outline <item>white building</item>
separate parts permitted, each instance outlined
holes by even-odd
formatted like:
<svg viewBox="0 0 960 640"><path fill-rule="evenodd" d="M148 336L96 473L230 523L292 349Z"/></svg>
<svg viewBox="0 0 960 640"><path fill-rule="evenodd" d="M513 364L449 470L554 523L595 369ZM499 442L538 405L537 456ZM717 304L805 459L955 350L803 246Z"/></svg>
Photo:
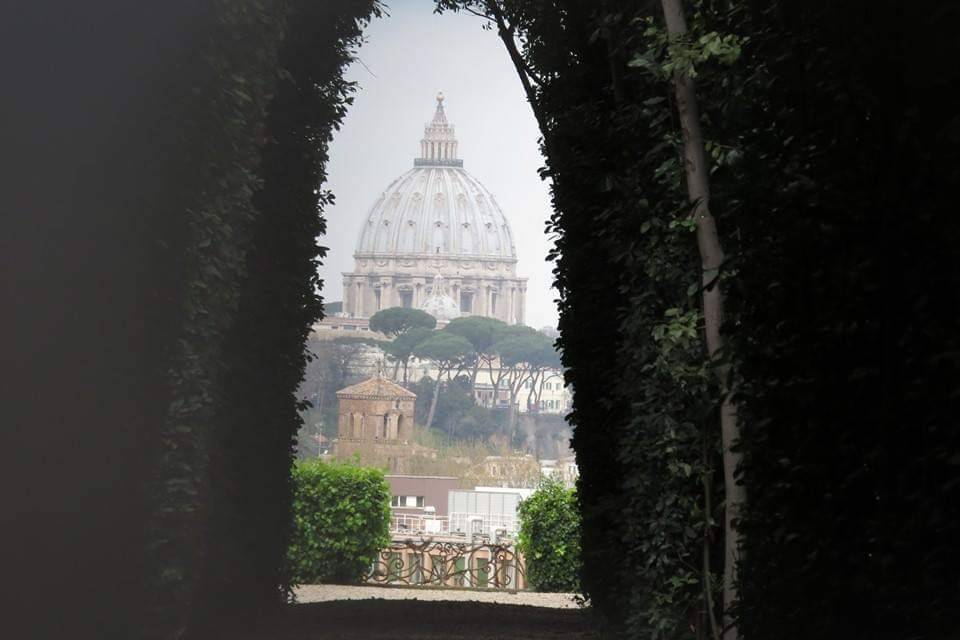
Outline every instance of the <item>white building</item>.
<svg viewBox="0 0 960 640"><path fill-rule="evenodd" d="M562 371L550 369L537 378L538 393L535 392L533 379L522 380L516 399L517 405L516 410L520 413L536 413L566 415L572 406L572 395L564 384ZM510 392L508 382L500 378L501 373L499 364L496 360L491 370L483 366L478 372L474 388L477 404L490 408L509 408ZM432 362L412 359L409 368L409 380L414 381L426 377L436 380L437 371ZM494 381L501 380L495 392Z"/></svg>
<svg viewBox="0 0 960 640"><path fill-rule="evenodd" d="M554 460L552 459L544 459L540 460L540 471L543 476L557 480L563 483L567 488L571 488L575 487L577 478L579 477L579 470L574 455L567 455Z"/></svg>
<svg viewBox="0 0 960 640"><path fill-rule="evenodd" d="M350 318L368 318L379 310L391 307L426 307L430 297L444 297L444 315L480 315L499 319L513 325L524 322L527 279L516 276L517 252L508 220L490 192L463 168L453 127L447 120L440 93L433 119L427 126L413 168L397 178L380 194L367 214L356 248L354 271L344 274L343 316ZM327 319L338 324L344 324L342 317ZM442 321L452 317L437 317Z"/></svg>

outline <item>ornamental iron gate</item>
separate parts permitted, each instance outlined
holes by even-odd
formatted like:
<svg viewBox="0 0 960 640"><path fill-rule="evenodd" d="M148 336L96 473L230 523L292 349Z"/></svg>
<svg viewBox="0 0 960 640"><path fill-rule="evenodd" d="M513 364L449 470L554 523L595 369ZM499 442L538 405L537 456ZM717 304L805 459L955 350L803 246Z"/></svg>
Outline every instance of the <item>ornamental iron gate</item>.
<svg viewBox="0 0 960 640"><path fill-rule="evenodd" d="M526 588L523 557L510 545L485 543L447 542L406 540L402 542L395 541L392 545L379 553L367 578L367 583L380 584L425 586L522 590Z"/></svg>

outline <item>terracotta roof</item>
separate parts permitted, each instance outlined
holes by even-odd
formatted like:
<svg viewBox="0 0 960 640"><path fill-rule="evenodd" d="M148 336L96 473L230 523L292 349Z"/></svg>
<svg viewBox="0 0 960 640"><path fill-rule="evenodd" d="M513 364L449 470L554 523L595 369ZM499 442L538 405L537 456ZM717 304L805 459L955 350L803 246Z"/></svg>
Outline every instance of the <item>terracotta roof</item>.
<svg viewBox="0 0 960 640"><path fill-rule="evenodd" d="M337 397L346 396L357 396L394 399L397 398L417 398L416 394L406 389L394 382L382 376L376 376L354 385L347 387L336 392Z"/></svg>

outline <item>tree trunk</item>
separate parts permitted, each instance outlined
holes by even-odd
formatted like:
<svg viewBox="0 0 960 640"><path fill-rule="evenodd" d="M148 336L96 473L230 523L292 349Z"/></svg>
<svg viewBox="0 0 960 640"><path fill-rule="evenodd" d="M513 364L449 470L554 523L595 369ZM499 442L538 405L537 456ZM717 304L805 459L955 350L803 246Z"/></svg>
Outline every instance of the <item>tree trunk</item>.
<svg viewBox="0 0 960 640"><path fill-rule="evenodd" d="M515 434L517 422L517 411L518 399L524 382L529 376L522 371L518 371L516 379L507 379L508 384L510 401L509 416L509 430L512 442Z"/></svg>
<svg viewBox="0 0 960 640"><path fill-rule="evenodd" d="M531 380L531 387L530 391L526 395L526 401L529 412L531 404L531 399L533 399L537 402L536 406L539 407L538 399L535 396L537 388L537 376L535 375Z"/></svg>
<svg viewBox="0 0 960 640"><path fill-rule="evenodd" d="M701 259L703 294L702 299L707 349L710 359L722 358L723 338L720 331L723 318L723 300L718 276L724 259L715 221L709 209L709 190L708 169L697 104L694 79L678 73L674 78L676 101L684 142L684 154L688 197L693 206L692 214L697 224L697 241ZM738 596L737 562L739 558L740 536L735 521L746 502L746 492L743 484L737 484L735 474L742 455L730 449L739 436L736 406L732 398L729 366L724 364L716 367L723 396L720 413L725 493L725 526L724 591L723 595L725 639L737 640L738 631L730 615L731 606ZM672 39L682 37L687 33L681 0L661 0L668 34Z"/></svg>
<svg viewBox="0 0 960 640"><path fill-rule="evenodd" d="M432 422L435 414L435 410L437 405L440 388L442 383L441 380L441 375L438 370L438 378L434 388L426 425L424 426L428 429L432 426Z"/></svg>
<svg viewBox="0 0 960 640"><path fill-rule="evenodd" d="M710 462L708 439L705 432L701 433L701 457L703 466L702 477L702 483L704 491L704 520L702 565L703 569L703 591L709 635L712 640L721 640L722 632L719 627L714 610L714 592L712 584L711 559L711 530L713 509L712 498L713 471Z"/></svg>

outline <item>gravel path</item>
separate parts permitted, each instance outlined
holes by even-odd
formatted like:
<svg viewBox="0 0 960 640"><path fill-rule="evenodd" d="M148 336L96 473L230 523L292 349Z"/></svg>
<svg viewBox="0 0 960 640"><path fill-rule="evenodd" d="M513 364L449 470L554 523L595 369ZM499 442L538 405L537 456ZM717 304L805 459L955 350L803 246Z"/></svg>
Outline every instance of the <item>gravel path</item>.
<svg viewBox="0 0 960 640"><path fill-rule="evenodd" d="M323 585L304 585L295 590L297 602L302 604L343 600L362 600L371 599L437 601L467 601L506 604L565 609L578 608L573 594L555 593L515 592L484 590L452 589L403 587Z"/></svg>

